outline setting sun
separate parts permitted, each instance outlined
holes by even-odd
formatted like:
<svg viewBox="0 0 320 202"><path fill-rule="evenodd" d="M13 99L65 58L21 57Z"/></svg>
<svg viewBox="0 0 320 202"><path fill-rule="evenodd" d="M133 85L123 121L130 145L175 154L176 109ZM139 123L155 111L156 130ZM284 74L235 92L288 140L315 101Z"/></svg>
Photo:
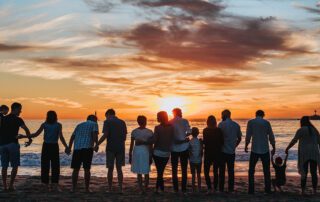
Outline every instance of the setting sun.
<svg viewBox="0 0 320 202"><path fill-rule="evenodd" d="M181 97L166 97L164 98L160 98L158 99L158 103L160 110L162 110L168 112L170 114L172 110L172 109L176 108L180 108L183 110L181 111L186 111L186 105L187 103L185 99Z"/></svg>

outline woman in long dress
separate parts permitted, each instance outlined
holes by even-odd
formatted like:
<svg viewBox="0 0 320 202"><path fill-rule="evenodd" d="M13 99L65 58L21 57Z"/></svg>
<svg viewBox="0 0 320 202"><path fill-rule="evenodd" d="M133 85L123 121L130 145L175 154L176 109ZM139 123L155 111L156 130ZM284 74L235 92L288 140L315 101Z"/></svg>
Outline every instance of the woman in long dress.
<svg viewBox="0 0 320 202"><path fill-rule="evenodd" d="M301 127L296 133L294 137L286 149L286 155L289 151L299 140L298 151L298 169L301 176L301 186L302 194L306 194L305 193L306 184L308 169L310 165L310 170L312 178L313 192L315 195L317 191L318 176L317 175L317 168L320 163L320 153L319 148L320 142L320 138L318 130L314 127L310 121L308 116L303 116L300 121Z"/></svg>
<svg viewBox="0 0 320 202"><path fill-rule="evenodd" d="M149 188L148 187L149 181L150 163L151 155L151 144L141 144L139 145L134 143L137 141L146 142L150 141L153 135L153 131L147 128L146 129L147 122L147 118L144 116L138 116L137 121L139 125L139 127L133 130L131 136L131 141L129 155L129 161L131 165L131 170L132 172L137 174L138 182L141 193L145 192L144 187L143 189L142 175L144 175L144 180L145 178L144 185L145 189Z"/></svg>

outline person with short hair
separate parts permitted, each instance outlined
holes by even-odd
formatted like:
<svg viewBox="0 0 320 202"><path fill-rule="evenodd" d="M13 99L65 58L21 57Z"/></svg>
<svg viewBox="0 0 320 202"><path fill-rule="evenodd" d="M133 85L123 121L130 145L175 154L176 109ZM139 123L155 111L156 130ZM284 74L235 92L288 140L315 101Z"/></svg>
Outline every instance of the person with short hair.
<svg viewBox="0 0 320 202"><path fill-rule="evenodd" d="M146 129L147 122L147 118L144 116L138 116L137 121L139 125L139 127L133 130L131 134L131 142L129 152L129 162L131 165L131 170L132 172L137 174L138 183L140 190L141 194L145 193L146 189L148 188L149 182L150 163L152 162L151 153L152 144L146 145L138 145L134 143L137 141L142 141L147 142L151 140L153 136L153 131L147 128ZM146 175L144 177L144 188L143 186L142 175Z"/></svg>
<svg viewBox="0 0 320 202"><path fill-rule="evenodd" d="M105 114L106 115L106 119L103 126L103 134L99 140L97 146L96 144L96 149L98 149L99 145L103 143L107 139L106 152L106 165L108 169L108 191L111 192L112 190L113 176L114 164L116 164L120 193L122 193L123 177L122 166L125 166L125 143L126 139L127 131L126 123L122 120L117 117L115 111L112 109L108 109Z"/></svg>
<svg viewBox="0 0 320 202"><path fill-rule="evenodd" d="M4 191L13 191L15 190L14 186L14 182L18 171L18 167L20 166L20 147L18 139L27 137L30 140L24 146L29 146L32 142L30 135L30 131L24 122L22 118L19 117L21 113L22 109L22 105L16 102L11 105L11 113L8 115L3 117L2 120L0 132L1 159L3 187ZM7 170L10 162L11 167L12 167L10 184L8 189L7 182ZM27 136L20 136L18 133L20 128L24 130Z"/></svg>
<svg viewBox="0 0 320 202"><path fill-rule="evenodd" d="M202 159L203 151L202 140L198 138L199 133L199 129L197 127L193 127L191 131L192 137L192 138L189 142L189 156L190 166L192 177L192 188L193 192L196 192L196 188L195 183L197 177L198 192L201 192L201 173Z"/></svg>
<svg viewBox="0 0 320 202"><path fill-rule="evenodd" d="M187 137L190 135L190 125L187 119L182 118L182 111L180 108L176 108L172 110L173 115L173 119L168 122L174 127L174 140L171 153L172 175L172 179L174 191L177 192L179 191L178 178L178 169L179 159L180 161L181 170L182 174L181 189L183 193L186 193L187 189L187 182L188 174L187 170L188 168L189 150L188 152L189 145Z"/></svg>
<svg viewBox="0 0 320 202"><path fill-rule="evenodd" d="M248 146L252 139L250 156L248 177L249 183L249 191L248 189L249 194L254 194L254 179L255 167L259 159L261 159L263 167L265 190L266 193L271 193L271 184L270 163L270 159L269 142L272 147L271 154L274 155L275 151L275 139L270 122L264 119L265 113L261 110L256 111L256 118L249 121L247 125L246 137L245 152L248 152Z"/></svg>
<svg viewBox="0 0 320 202"><path fill-rule="evenodd" d="M79 172L82 164L84 170L85 188L86 192L92 192L89 188L90 184L91 173L90 172L92 161L94 149L94 144L96 144L97 146L99 129L98 131L97 117L94 115L90 115L87 117L87 121L81 123L77 125L70 139L69 148L71 149L74 142L74 149L72 157L71 168L73 169L72 178L72 182L73 186L72 188L72 192L77 192L77 184Z"/></svg>
<svg viewBox="0 0 320 202"><path fill-rule="evenodd" d="M228 167L228 192L234 192L234 175L235 155L235 151L239 144L240 144L242 137L242 133L239 124L232 120L231 118L231 114L230 110L225 109L222 113L222 120L219 124L218 127L222 130L224 138L224 144L222 148L222 158L223 158L221 173L222 174L221 179L221 191L225 191L224 190L225 168Z"/></svg>
<svg viewBox="0 0 320 202"><path fill-rule="evenodd" d="M34 138L40 135L44 130L44 141L42 146L41 159L41 182L46 186L47 190L50 190L49 183L49 179L50 165L51 167L51 182L54 189L60 191L58 186L60 173L60 168L59 147L58 140L60 139L65 148L66 153L70 153L69 148L63 136L62 129L62 124L58 122L58 118L55 111L48 111L47 114L46 120L34 134L31 134L31 137Z"/></svg>
<svg viewBox="0 0 320 202"><path fill-rule="evenodd" d="M284 162L283 160L279 155L274 161L274 155L272 155L271 161L275 171L275 177L276 178L272 179L272 183L275 192L276 192L278 188L280 192L284 192L283 191L281 187L282 185L283 187L286 183L286 168L288 156L288 154L287 153Z"/></svg>

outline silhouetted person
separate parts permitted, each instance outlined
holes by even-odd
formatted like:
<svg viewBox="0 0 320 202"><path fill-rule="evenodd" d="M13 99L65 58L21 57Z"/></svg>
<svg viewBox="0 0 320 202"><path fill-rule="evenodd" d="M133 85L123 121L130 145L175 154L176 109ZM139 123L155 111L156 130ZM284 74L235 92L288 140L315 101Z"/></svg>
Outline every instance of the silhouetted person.
<svg viewBox="0 0 320 202"><path fill-rule="evenodd" d="M7 115L9 111L9 107L5 105L1 105L0 108L0 128L1 126L1 121L3 117Z"/></svg>
<svg viewBox="0 0 320 202"><path fill-rule="evenodd" d="M174 191L177 192L179 191L178 180L178 168L179 158L180 160L180 164L181 168L182 176L181 188L184 193L187 191L187 170L188 166L189 150L188 152L189 145L187 139L186 139L189 134L190 136L190 126L188 120L182 118L182 113L181 109L177 108L176 108L172 110L174 118L169 122L171 123L174 128L174 142L172 148L171 156L172 172L172 178Z"/></svg>
<svg viewBox="0 0 320 202"><path fill-rule="evenodd" d="M0 108L0 116L2 117L7 115L9 111L9 107L6 105L1 105Z"/></svg>
<svg viewBox="0 0 320 202"><path fill-rule="evenodd" d="M319 148L320 142L320 138L318 130L314 127L310 121L308 116L303 116L300 121L301 128L297 130L296 134L286 149L286 155L289 151L299 140L298 151L298 169L301 176L301 184L302 194L305 194L306 183L308 171L308 167L310 166L310 170L312 178L313 192L315 195L317 191L318 178L317 173L317 167L320 163L320 153Z"/></svg>
<svg viewBox="0 0 320 202"><path fill-rule="evenodd" d="M272 179L272 184L276 193L277 189L281 192L283 192L283 191L281 187L282 185L283 187L286 183L286 170L288 155L287 153L284 162L280 156L279 156L274 160L274 155L272 155L271 160L273 166L275 171L275 177L276 178Z"/></svg>
<svg viewBox="0 0 320 202"><path fill-rule="evenodd" d="M77 184L79 172L82 164L84 171L85 186L86 192L91 192L89 188L91 175L90 171L92 162L94 148L94 144L97 144L98 140L98 131L97 117L94 115L90 115L87 117L87 121L81 123L77 125L70 139L69 148L71 149L74 142L74 149L72 157L71 168L73 169L72 178L72 183L73 185L72 192L75 192L77 188Z"/></svg>
<svg viewBox="0 0 320 202"><path fill-rule="evenodd" d="M112 109L108 109L106 112L106 119L104 123L103 129L103 133L102 137L98 140L97 148L105 139L107 140L106 153L106 160L108 171L108 178L109 192L112 192L113 173L115 161L116 163L116 167L118 176L118 180L120 191L122 194L123 173L122 168L125 164L125 144L127 132L127 128L125 122L117 117L115 111Z"/></svg>
<svg viewBox="0 0 320 202"><path fill-rule="evenodd" d="M57 115L55 111L48 111L47 114L46 121L43 123L41 125L37 132L31 135L32 138L37 137L44 131L44 141L42 146L41 159L41 182L45 185L48 190L49 188L49 179L50 165L51 167L51 182L54 189L59 190L58 183L59 183L60 169L59 147L58 140L60 139L65 148L65 151L68 153L69 149L63 136L62 129L62 125L58 121Z"/></svg>
<svg viewBox="0 0 320 202"><path fill-rule="evenodd" d="M263 167L265 190L266 194L271 192L271 181L270 166L270 162L269 141L273 149L271 150L272 156L275 152L275 139L270 122L264 119L265 113L261 110L256 111L256 118L249 121L247 125L246 138L245 152L248 152L248 146L252 138L252 140L249 167L249 176L248 174L249 182L249 194L254 194L254 176L256 163L261 159Z"/></svg>
<svg viewBox="0 0 320 202"><path fill-rule="evenodd" d="M156 191L158 194L159 188L163 193L164 189L164 185L163 174L166 166L169 159L172 146L174 139L174 130L173 126L168 123L168 117L167 112L163 111L161 111L157 113L157 120L160 124L156 126L154 130L153 143L154 143L153 148L153 157L155 164L157 172Z"/></svg>
<svg viewBox="0 0 320 202"><path fill-rule="evenodd" d="M147 128L146 129L147 122L147 118L144 116L138 116L137 121L139 125L139 127L133 130L131 134L131 142L129 152L129 162L131 165L131 170L132 172L137 174L138 183L140 190L141 193L143 194L148 187L149 183L149 182L150 163L152 162L152 143L150 142L149 144L145 145L139 145L135 144L136 141L140 141L147 142L152 139L153 135L153 131ZM143 184L142 175L144 175L144 182Z"/></svg>
<svg viewBox="0 0 320 202"><path fill-rule="evenodd" d="M210 176L210 169L212 165L213 167L214 179L213 185L214 183L214 190L217 191L218 189L218 183L219 185L219 190L223 192L223 183L221 183L225 180L221 178L225 176L222 173L223 167L222 169L223 164L222 159L223 161L222 154L222 149L224 144L224 140L223 133L221 129L217 127L217 122L215 117L213 116L209 116L207 120L207 126L203 131L204 158L204 173L208 191L208 193L212 193L212 186Z"/></svg>
<svg viewBox="0 0 320 202"><path fill-rule="evenodd" d="M189 142L189 152L190 168L192 176L192 189L194 193L196 190L195 186L196 182L196 178L197 180L198 191L200 194L201 190L201 173L202 161L203 149L202 140L198 138L199 133L199 129L197 127L193 127L191 132L192 136L192 138Z"/></svg>
<svg viewBox="0 0 320 202"><path fill-rule="evenodd" d="M224 110L222 113L222 120L219 124L218 127L223 131L224 139L224 144L222 149L223 165L221 171L222 176L221 179L221 186L222 190L220 191L223 191L224 187L225 171L226 165L228 169L228 191L230 192L234 192L234 173L235 157L235 153L236 147L240 144L242 136L242 135L239 124L238 124L232 120L231 119L231 112L228 110Z"/></svg>
<svg viewBox="0 0 320 202"><path fill-rule="evenodd" d="M17 174L18 168L20 165L20 146L18 140L20 137L18 134L20 128L24 129L26 135L29 139L29 142L25 143L28 147L31 143L30 132L28 128L25 124L22 118L18 117L21 114L22 106L20 103L13 103L11 106L11 113L8 115L2 118L0 133L1 158L2 174L3 188L6 192L7 190L14 191L14 182ZM11 167L12 167L10 184L8 190L7 183L7 170L10 162Z"/></svg>

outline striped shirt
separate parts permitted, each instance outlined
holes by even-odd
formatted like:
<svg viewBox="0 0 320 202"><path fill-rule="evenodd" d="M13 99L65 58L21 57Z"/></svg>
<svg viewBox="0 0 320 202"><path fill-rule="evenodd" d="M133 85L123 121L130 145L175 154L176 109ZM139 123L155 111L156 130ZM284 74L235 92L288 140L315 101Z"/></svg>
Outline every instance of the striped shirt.
<svg viewBox="0 0 320 202"><path fill-rule="evenodd" d="M93 147L93 138L92 134L99 131L98 128L98 124L95 122L88 120L88 121L81 123L76 127L73 133L74 138L74 150L79 150Z"/></svg>

